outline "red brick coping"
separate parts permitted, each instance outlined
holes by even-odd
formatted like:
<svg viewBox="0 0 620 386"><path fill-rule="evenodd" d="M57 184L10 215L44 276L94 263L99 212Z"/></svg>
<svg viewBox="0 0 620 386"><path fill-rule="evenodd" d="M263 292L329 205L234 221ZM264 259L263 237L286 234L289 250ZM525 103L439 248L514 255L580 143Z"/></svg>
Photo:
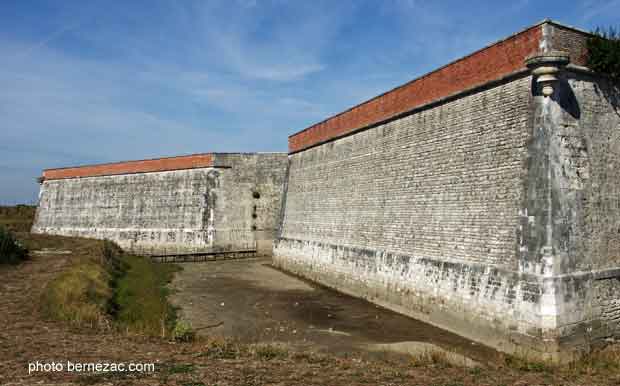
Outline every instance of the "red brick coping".
<svg viewBox="0 0 620 386"><path fill-rule="evenodd" d="M127 161L94 165L49 169L44 170L42 176L42 180L48 180L72 178L139 173L177 170L210 167L214 167L214 158L212 153L208 153L145 160Z"/></svg>
<svg viewBox="0 0 620 386"><path fill-rule="evenodd" d="M570 51L574 63L583 64L583 52L579 51L583 38L589 33L546 20L524 30L400 86L307 128L289 137L289 153L294 153L389 119L429 103L488 83L525 69L524 61L529 56L539 51L545 26L554 29L554 36L550 36L551 44ZM566 32L575 40L576 44L565 40ZM561 41L557 41L562 34Z"/></svg>

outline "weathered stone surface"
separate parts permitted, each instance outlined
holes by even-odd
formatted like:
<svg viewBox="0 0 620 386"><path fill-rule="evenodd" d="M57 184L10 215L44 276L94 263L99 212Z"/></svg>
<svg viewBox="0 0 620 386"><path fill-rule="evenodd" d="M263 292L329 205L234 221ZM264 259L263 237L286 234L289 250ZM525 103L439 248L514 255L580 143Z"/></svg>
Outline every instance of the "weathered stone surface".
<svg viewBox="0 0 620 386"><path fill-rule="evenodd" d="M523 187L531 127L530 104L531 77L523 76L512 81L290 156L290 169L281 237L277 243L274 260L280 266L346 292L358 295L454 331L476 338L493 339L497 344L512 345L507 339L492 336L493 329L526 333L537 325L538 307L542 289L538 280L519 275L516 259Z"/></svg>
<svg viewBox="0 0 620 386"><path fill-rule="evenodd" d="M547 56L559 50L570 54L571 64L564 68L565 56L551 79L538 79L546 73L522 71L379 123L345 133L310 130L294 135L281 232L274 250L274 262L281 267L353 295L362 297L506 351L563 359L617 334L619 318L618 278L620 274L620 150L620 93L618 85L583 68L586 33L545 21L539 27L538 55ZM346 117L348 112L327 120L335 125Z"/></svg>
<svg viewBox="0 0 620 386"><path fill-rule="evenodd" d="M282 154L224 154L177 157L159 162L137 161L131 164L49 172L65 180L44 180L34 231L114 239L127 248L156 253L191 251L244 249L256 245L268 251L275 236L274 264L339 290L369 300L503 350L562 359L620 334L620 85L585 68L587 33L545 21L289 137L289 158ZM114 169L152 172L85 178ZM171 163L195 167L190 170L169 170Z"/></svg>
<svg viewBox="0 0 620 386"><path fill-rule="evenodd" d="M128 249L147 254L164 254L249 249L258 246L262 252L269 252L279 216L287 161L286 154L278 153L258 154L214 154L213 167L155 172L47 180L42 182L39 205L32 232L111 239Z"/></svg>

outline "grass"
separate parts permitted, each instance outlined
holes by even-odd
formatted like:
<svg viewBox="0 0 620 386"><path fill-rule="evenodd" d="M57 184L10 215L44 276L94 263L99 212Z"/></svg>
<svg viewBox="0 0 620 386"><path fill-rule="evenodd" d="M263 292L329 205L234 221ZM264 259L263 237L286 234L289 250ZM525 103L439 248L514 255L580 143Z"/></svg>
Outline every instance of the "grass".
<svg viewBox="0 0 620 386"><path fill-rule="evenodd" d="M115 289L115 278L121 274L122 251L114 244L108 241L88 240L82 239L80 243L72 245L78 251L72 251L77 255L68 268L55 278L49 282L42 296L42 309L48 317L69 322L75 325L82 325L90 327L110 327L112 323L111 312Z"/></svg>
<svg viewBox="0 0 620 386"><path fill-rule="evenodd" d="M202 341L205 343L203 351L197 353L196 357L200 358L205 357L211 359L228 359L253 358L261 361L282 360L290 358L300 361L305 361L312 362L313 353L291 353L285 345L281 344L250 344L238 342L232 339L218 338L208 338Z"/></svg>
<svg viewBox="0 0 620 386"><path fill-rule="evenodd" d="M170 329L169 324L174 322L174 311L167 301L168 292L165 286L171 279L176 268L172 265L160 266L145 258L127 255L115 244L109 241L81 239L74 253L78 256L67 269L48 284L42 299L42 307L47 316L79 326L114 328L128 332L147 335L167 335Z"/></svg>
<svg viewBox="0 0 620 386"><path fill-rule="evenodd" d="M0 264L15 264L27 258L28 253L27 249L22 246L16 239L12 232L5 228L4 226L0 225Z"/></svg>
<svg viewBox="0 0 620 386"><path fill-rule="evenodd" d="M175 325L175 310L167 301L168 291L166 286L171 280L178 266L170 264L155 264L146 258L128 255L112 242L82 238L29 234L36 211L35 206L20 205L12 207L0 207L0 262L6 261L13 262L25 257L26 249L37 250L45 248L71 250L71 265L48 284L42 298L42 308L46 316L73 324L91 327L115 327L122 331L153 336L169 336ZM191 335L191 328L185 331L185 338ZM25 245L23 249L15 239L19 240Z"/></svg>
<svg viewBox="0 0 620 386"><path fill-rule="evenodd" d="M77 325L86 325L90 327L101 327L109 325L109 317L107 312L109 303L112 298L113 291L110 285L110 274L100 265L88 259L84 259L72 266L49 283L43 295L43 310L49 317L70 322Z"/></svg>
<svg viewBox="0 0 620 386"><path fill-rule="evenodd" d="M168 290L166 286L178 268L170 264L155 264L147 258L124 254L115 244L108 241L92 241L98 245L90 254L81 256L65 271L49 283L43 296L43 308L47 315L55 319L64 320L76 325L85 325L89 327L114 327L128 333L152 336L169 336L175 324L175 309L167 302Z"/></svg>
<svg viewBox="0 0 620 386"><path fill-rule="evenodd" d="M617 343L601 349L594 350L578 359L566 364L560 364L542 360L518 356L504 355L504 365L509 368L522 372L547 374L562 373L571 376L589 375L590 376L606 374L618 374L620 371L620 347Z"/></svg>
<svg viewBox="0 0 620 386"><path fill-rule="evenodd" d="M190 373L194 371L196 367L192 364L171 364L167 370L168 374L179 374Z"/></svg>
<svg viewBox="0 0 620 386"><path fill-rule="evenodd" d="M157 336L155 335L169 336L175 325L175 309L166 301L169 291L166 287L179 267L171 264L154 264L147 258L123 255L122 260L122 272L116 280L115 292L113 300L114 309L113 314L117 323L129 332Z"/></svg>
<svg viewBox="0 0 620 386"><path fill-rule="evenodd" d="M189 322L184 321L180 320L177 320L172 331L172 336L175 341L185 343L194 341L196 338L196 333Z"/></svg>
<svg viewBox="0 0 620 386"><path fill-rule="evenodd" d="M447 368L452 367L452 363L449 361L445 352L430 350L416 355L412 355L411 360L411 365L414 367L425 367L432 366L436 367Z"/></svg>
<svg viewBox="0 0 620 386"><path fill-rule="evenodd" d="M553 364L547 361L531 358L526 356L512 355L503 355L504 366L524 372L534 372L539 373L548 372L552 370Z"/></svg>

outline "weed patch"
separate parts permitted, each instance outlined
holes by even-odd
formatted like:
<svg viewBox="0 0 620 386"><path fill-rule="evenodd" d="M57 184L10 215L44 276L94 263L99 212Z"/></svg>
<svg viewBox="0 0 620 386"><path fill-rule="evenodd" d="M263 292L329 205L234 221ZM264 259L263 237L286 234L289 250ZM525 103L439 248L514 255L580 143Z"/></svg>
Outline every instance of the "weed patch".
<svg viewBox="0 0 620 386"><path fill-rule="evenodd" d="M73 266L49 283L43 295L43 309L48 316L55 319L68 321L74 324L98 327L109 325L107 311L109 302L112 296L112 291L109 285L110 276L103 267L93 262L83 261Z"/></svg>
<svg viewBox="0 0 620 386"><path fill-rule="evenodd" d="M196 337L196 333L189 322L177 320L174 328L172 332L172 336L175 341L185 343L194 341Z"/></svg>
<svg viewBox="0 0 620 386"><path fill-rule="evenodd" d="M115 292L113 301L114 309L113 314L117 323L129 332L154 336L169 336L175 325L176 311L168 302L167 298L169 291L166 287L179 267L169 264L154 264L148 258L124 255L122 259L121 266L122 273L115 281Z"/></svg>

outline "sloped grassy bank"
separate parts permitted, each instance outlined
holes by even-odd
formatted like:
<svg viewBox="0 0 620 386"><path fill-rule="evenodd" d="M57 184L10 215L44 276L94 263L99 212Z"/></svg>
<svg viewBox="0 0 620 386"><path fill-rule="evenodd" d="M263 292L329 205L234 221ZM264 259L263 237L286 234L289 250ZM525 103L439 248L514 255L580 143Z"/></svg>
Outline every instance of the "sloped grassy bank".
<svg viewBox="0 0 620 386"><path fill-rule="evenodd" d="M76 325L94 328L110 328L129 333L156 336L169 336L175 325L175 309L167 302L168 290L166 286L171 280L178 266L155 264L146 258L126 254L112 242L92 240L94 246L90 253L78 256L71 266L48 284L42 298L42 304L45 315L53 318L66 321Z"/></svg>

